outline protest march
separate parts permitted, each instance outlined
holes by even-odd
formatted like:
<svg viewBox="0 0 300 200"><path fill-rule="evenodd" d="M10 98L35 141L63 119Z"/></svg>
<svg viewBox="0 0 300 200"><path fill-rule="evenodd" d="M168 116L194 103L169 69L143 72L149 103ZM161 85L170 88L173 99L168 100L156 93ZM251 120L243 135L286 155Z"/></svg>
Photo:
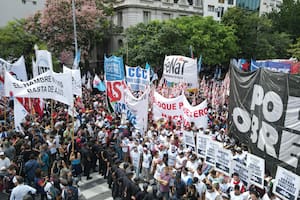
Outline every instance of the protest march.
<svg viewBox="0 0 300 200"><path fill-rule="evenodd" d="M9 195L9 199L82 199L79 183L84 179L92 179L92 173L98 173L107 181L113 199L136 200L162 199L169 200L294 200L300 199L300 110L299 75L289 73L289 69L273 71L253 60L251 70L245 71L238 66L237 61L231 62L228 73L217 68L214 76L207 77L199 72L196 59L178 55L170 55L165 57L162 74L159 78L149 63L139 66L125 66L122 58L116 56L104 57L104 74L82 73L78 67L63 67L59 73L53 71L51 53L46 50L38 50L32 68L33 75L27 75L23 57L13 64L0 59L0 79L1 109L0 138L0 191Z"/></svg>

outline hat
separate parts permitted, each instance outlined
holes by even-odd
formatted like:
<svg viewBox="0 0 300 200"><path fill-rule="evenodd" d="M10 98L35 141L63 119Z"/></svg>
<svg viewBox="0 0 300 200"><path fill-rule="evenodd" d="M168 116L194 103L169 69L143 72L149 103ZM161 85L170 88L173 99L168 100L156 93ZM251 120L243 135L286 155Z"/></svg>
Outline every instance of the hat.
<svg viewBox="0 0 300 200"><path fill-rule="evenodd" d="M1 151L0 153L0 157L1 156L5 155L3 151Z"/></svg>

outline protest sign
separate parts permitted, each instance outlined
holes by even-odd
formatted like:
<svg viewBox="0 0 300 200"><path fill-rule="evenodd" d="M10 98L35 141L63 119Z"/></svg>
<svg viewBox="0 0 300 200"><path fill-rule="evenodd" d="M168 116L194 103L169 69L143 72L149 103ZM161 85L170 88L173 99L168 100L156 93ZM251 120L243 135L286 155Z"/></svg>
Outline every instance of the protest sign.
<svg viewBox="0 0 300 200"><path fill-rule="evenodd" d="M240 178L243 182L246 188L249 184L249 172L247 167L246 164L240 162L236 160L232 160L231 165L232 163L231 168L231 173L229 174L238 173Z"/></svg>
<svg viewBox="0 0 300 200"><path fill-rule="evenodd" d="M262 188L264 188L264 184L265 166L265 160L259 157L249 153L247 155L247 166L249 170L250 183L254 184L259 187Z"/></svg>
<svg viewBox="0 0 300 200"><path fill-rule="evenodd" d="M55 73L50 70L28 81L24 82L19 81L12 77L9 72L5 72L5 85L4 83L5 91L5 95L8 96L20 97L41 98L46 98L55 100L59 101L68 105L72 105L73 103L72 82L72 78L71 73Z"/></svg>
<svg viewBox="0 0 300 200"><path fill-rule="evenodd" d="M232 160L232 154L230 150L225 149L221 147L216 150L216 159L215 163L216 167L215 167L217 171L219 171L223 173L228 176L230 176L230 168Z"/></svg>
<svg viewBox="0 0 300 200"><path fill-rule="evenodd" d="M216 142L212 140L208 140L206 146L207 144L206 149L206 155L205 159L206 163L214 167L216 166L216 153L219 147L219 144Z"/></svg>
<svg viewBox="0 0 300 200"><path fill-rule="evenodd" d="M105 80L108 81L124 80L124 68L123 59L120 57L112 56L108 58L105 55L104 62Z"/></svg>
<svg viewBox="0 0 300 200"><path fill-rule="evenodd" d="M198 133L197 136L197 153L199 157L205 158L206 156L206 151L208 139L209 141L210 139L208 136L204 135Z"/></svg>
<svg viewBox="0 0 300 200"><path fill-rule="evenodd" d="M299 194L300 186L300 177L297 175L279 166L277 168L275 183L273 187L273 192L280 197L286 200L296 200Z"/></svg>
<svg viewBox="0 0 300 200"><path fill-rule="evenodd" d="M193 151L195 151L195 140L193 131L185 131L187 130L183 131L183 137L184 143L186 146L186 148L190 148Z"/></svg>
<svg viewBox="0 0 300 200"><path fill-rule="evenodd" d="M126 78L127 86L133 91L145 91L148 86L149 86L150 82L150 75L149 70L141 68L142 67L132 67L126 66Z"/></svg>
<svg viewBox="0 0 300 200"><path fill-rule="evenodd" d="M184 126L190 126L193 121L195 125L198 129L199 128L201 127L205 129L207 126L207 103L208 102L204 101L200 104L196 106L191 106L187 100L186 99L184 95L181 95L175 98L166 98L162 96L158 93L154 92L153 115L153 119L156 120L163 119L161 118L168 120L170 119L177 123L179 123L183 125Z"/></svg>
<svg viewBox="0 0 300 200"><path fill-rule="evenodd" d="M183 56L173 55L171 56L166 56L164 62L163 76L168 82L181 83L189 83L193 85L193 87L197 87L198 85L197 61L196 59L185 57Z"/></svg>

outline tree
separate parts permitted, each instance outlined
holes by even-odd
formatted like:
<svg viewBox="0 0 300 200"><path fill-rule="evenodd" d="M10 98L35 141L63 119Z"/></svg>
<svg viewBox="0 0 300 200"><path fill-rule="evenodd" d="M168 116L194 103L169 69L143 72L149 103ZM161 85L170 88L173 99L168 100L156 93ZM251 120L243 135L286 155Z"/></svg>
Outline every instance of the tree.
<svg viewBox="0 0 300 200"><path fill-rule="evenodd" d="M273 23L276 30L280 32L285 32L289 34L294 41L299 37L300 37L300 1L290 0L283 0L282 4L280 5L278 10L273 10L271 13L267 14L267 17L272 20Z"/></svg>
<svg viewBox="0 0 300 200"><path fill-rule="evenodd" d="M299 61L300 59L300 36L297 40L297 42L291 45L290 49L288 50L292 55L292 57L297 58Z"/></svg>
<svg viewBox="0 0 300 200"><path fill-rule="evenodd" d="M142 65L148 62L153 66L162 66L165 55L181 55L190 56L190 51L189 47L192 46L195 56L203 55L203 62L208 65L214 65L228 62L231 57L237 53L236 38L232 29L213 20L211 17L205 18L198 16L186 17L183 17L161 22L153 21L146 25L141 23L126 30L125 36L127 45L118 52L125 57L127 55L126 51L128 51L128 64L132 66Z"/></svg>
<svg viewBox="0 0 300 200"><path fill-rule="evenodd" d="M264 16L258 16L258 13L253 12L244 10L239 8L230 8L224 15L222 18L222 23L233 28L238 39L238 44L240 51L236 57L250 59L262 59L281 58L285 58L289 55L287 51L288 47L290 43L289 35L285 33L276 31L273 26L272 21L268 19Z"/></svg>
<svg viewBox="0 0 300 200"><path fill-rule="evenodd" d="M20 20L16 20L8 22L8 24L0 29L0 57L4 59L12 62L16 60L21 56L23 55L25 59L28 68L27 71L30 71L31 67L31 58L34 54L34 44L38 44L40 46L46 46L39 39L38 37L29 33L24 30L25 22L24 18Z"/></svg>
<svg viewBox="0 0 300 200"><path fill-rule="evenodd" d="M61 62L68 62L68 57L73 58L74 46L74 34L73 25L72 4L72 0L62 0L58 1L46 0L46 6L42 12L38 12L32 17L28 18L27 22L27 30L36 35L40 38L47 42L48 47L51 52L60 57ZM87 63L90 55L89 54L91 50L97 42L103 40L103 38L109 36L107 33L109 28L111 30L112 26L111 22L106 18L112 14L112 4L107 4L101 0L76 0L75 5L77 36L78 45L81 50L82 56Z"/></svg>

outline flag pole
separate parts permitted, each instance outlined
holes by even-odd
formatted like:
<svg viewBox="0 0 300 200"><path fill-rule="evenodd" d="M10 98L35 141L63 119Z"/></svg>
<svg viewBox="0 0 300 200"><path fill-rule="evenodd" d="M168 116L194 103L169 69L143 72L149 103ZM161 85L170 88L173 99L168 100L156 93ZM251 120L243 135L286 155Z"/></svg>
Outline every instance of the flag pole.
<svg viewBox="0 0 300 200"><path fill-rule="evenodd" d="M72 151L70 151L74 153L74 148L75 144L74 146L75 133L74 135L75 131L75 127L74 122L75 124L74 115L74 102L73 100L72 111Z"/></svg>
<svg viewBox="0 0 300 200"><path fill-rule="evenodd" d="M78 48L77 37L76 22L75 6L75 0L72 0L72 7L73 23L74 35L75 51L75 57L77 54Z"/></svg>
<svg viewBox="0 0 300 200"><path fill-rule="evenodd" d="M51 111L51 129L53 132L54 128L53 130L54 126L53 113L53 101L51 98L51 109L50 107Z"/></svg>

